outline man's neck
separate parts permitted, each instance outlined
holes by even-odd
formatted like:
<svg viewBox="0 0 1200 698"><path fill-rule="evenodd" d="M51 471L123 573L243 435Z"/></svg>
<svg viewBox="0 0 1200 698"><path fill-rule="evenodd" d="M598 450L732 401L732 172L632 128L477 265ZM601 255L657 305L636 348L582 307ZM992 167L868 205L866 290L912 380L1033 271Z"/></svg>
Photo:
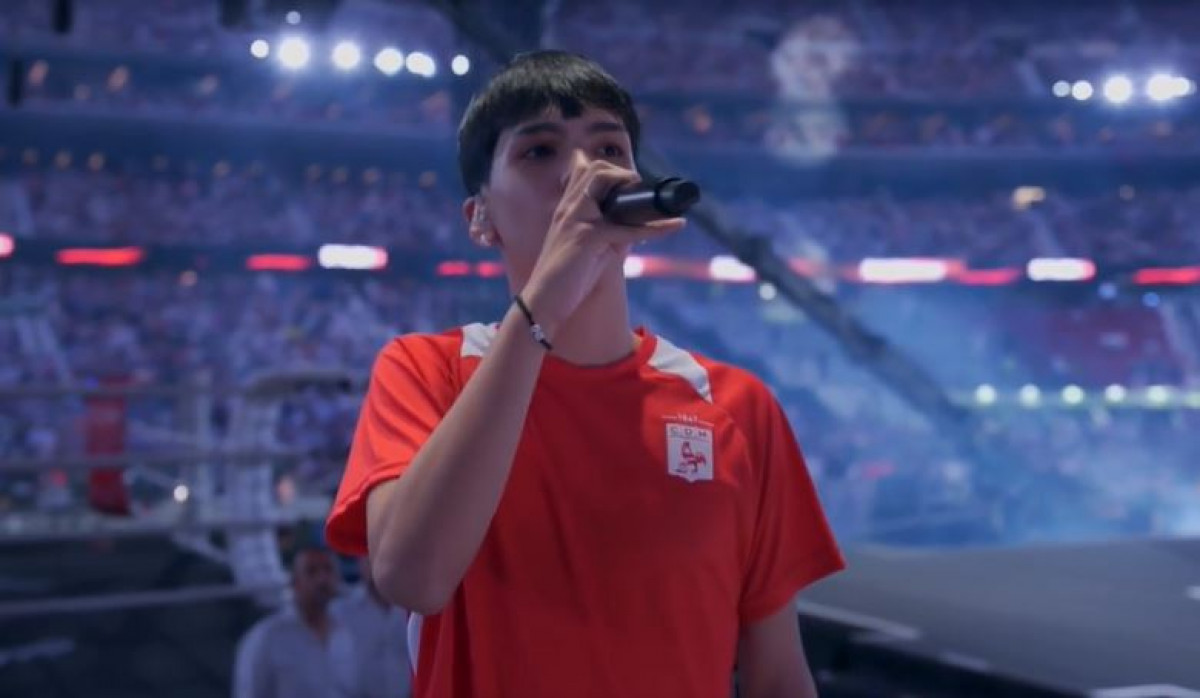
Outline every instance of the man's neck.
<svg viewBox="0 0 1200 698"><path fill-rule="evenodd" d="M581 366L601 366L614 363L628 356L634 351L640 340L630 329L628 302L623 278L614 283L602 278L594 291L583 300L575 312L559 329L556 337L552 338L554 345L554 356L566 362Z"/></svg>
<svg viewBox="0 0 1200 698"><path fill-rule="evenodd" d="M307 607L297 604L296 609L304 625L314 632L317 636L323 639L328 635L329 629L329 619L325 606L313 606Z"/></svg>

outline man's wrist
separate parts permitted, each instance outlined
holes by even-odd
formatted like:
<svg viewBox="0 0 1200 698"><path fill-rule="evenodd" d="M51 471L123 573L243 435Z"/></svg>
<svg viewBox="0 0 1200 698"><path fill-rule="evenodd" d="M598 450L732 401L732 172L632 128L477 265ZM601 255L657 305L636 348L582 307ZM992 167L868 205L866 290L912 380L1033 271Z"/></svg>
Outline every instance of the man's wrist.
<svg viewBox="0 0 1200 698"><path fill-rule="evenodd" d="M560 325L557 319L547 310L543 292L538 287L527 285L516 295L521 298L534 320L543 330L548 340L552 343L557 335L557 331Z"/></svg>
<svg viewBox="0 0 1200 698"><path fill-rule="evenodd" d="M513 298L514 305L522 316L527 325L531 338L549 352L553 351L553 346L549 339L550 335L548 330L543 326L527 301L521 293L516 293Z"/></svg>

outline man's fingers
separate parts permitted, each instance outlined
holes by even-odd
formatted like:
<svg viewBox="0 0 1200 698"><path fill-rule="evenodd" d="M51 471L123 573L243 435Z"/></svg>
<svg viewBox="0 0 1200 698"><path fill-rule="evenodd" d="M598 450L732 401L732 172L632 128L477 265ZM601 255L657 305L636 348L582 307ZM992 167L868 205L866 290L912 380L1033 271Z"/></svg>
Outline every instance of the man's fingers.
<svg viewBox="0 0 1200 698"><path fill-rule="evenodd" d="M640 177L634 172L613 166L611 169L596 169L587 183L586 194L597 202L603 201L614 189L640 181Z"/></svg>
<svg viewBox="0 0 1200 698"><path fill-rule="evenodd" d="M628 182L635 182L641 180L637 172L623 168L605 160L584 161L577 158L566 173L563 192L564 198L573 196L580 197L585 195L597 200L606 195L613 187Z"/></svg>
<svg viewBox="0 0 1200 698"><path fill-rule="evenodd" d="M605 234L609 243L615 245L630 245L672 235L686 226L686 218L671 218L651 222L637 226L605 226Z"/></svg>
<svg viewBox="0 0 1200 698"><path fill-rule="evenodd" d="M674 218L664 219L649 222L639 227L643 227L659 233L671 233L676 232L686 226L687 220L681 216Z"/></svg>

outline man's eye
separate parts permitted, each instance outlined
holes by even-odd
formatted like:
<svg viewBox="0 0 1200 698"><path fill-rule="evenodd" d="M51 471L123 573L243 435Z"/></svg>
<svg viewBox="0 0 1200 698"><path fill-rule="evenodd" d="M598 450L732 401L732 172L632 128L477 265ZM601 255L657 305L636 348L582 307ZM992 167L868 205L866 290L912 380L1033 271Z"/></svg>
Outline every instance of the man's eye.
<svg viewBox="0 0 1200 698"><path fill-rule="evenodd" d="M531 147L524 152L522 156L525 159L540 159L553 156L555 151L553 147L543 144L539 144Z"/></svg>
<svg viewBox="0 0 1200 698"><path fill-rule="evenodd" d="M603 157L612 158L619 158L624 156L625 152L622 146L610 144L601 147L601 152Z"/></svg>

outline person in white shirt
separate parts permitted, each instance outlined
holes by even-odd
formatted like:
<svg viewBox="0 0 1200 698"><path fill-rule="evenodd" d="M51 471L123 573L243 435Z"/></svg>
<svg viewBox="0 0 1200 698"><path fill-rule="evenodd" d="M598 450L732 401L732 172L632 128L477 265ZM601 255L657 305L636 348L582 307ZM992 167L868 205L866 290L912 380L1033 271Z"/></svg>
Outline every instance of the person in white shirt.
<svg viewBox="0 0 1200 698"><path fill-rule="evenodd" d="M330 649L332 637L340 624L330 611L330 605L337 592L339 579L333 554L324 548L305 547L296 554L292 567L292 586L295 603L257 622L239 643L234 673L233 698L337 698L334 675L334 660Z"/></svg>
<svg viewBox="0 0 1200 698"><path fill-rule="evenodd" d="M411 676L413 672L406 638L409 613L383 599L372 581L369 564L366 557L359 559L361 584L348 594L334 602L333 612L340 623L331 643L338 692L342 698L412 698Z"/></svg>

